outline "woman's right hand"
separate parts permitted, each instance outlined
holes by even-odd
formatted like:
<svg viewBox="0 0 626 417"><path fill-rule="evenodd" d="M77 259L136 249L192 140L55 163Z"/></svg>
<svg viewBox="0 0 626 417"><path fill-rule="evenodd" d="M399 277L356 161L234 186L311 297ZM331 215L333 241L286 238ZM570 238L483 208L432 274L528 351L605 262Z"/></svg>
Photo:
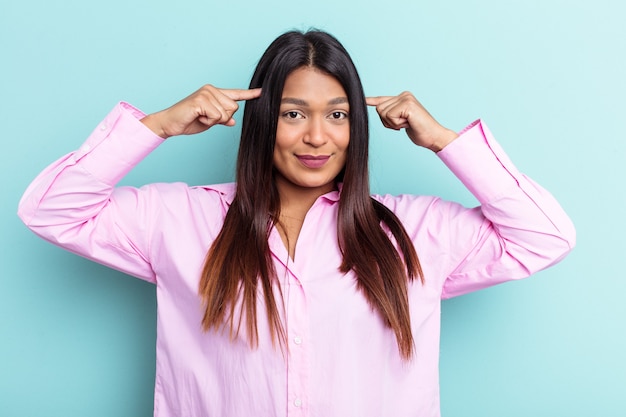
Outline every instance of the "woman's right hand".
<svg viewBox="0 0 626 417"><path fill-rule="evenodd" d="M156 134L165 139L172 136L181 135L189 135L202 132L217 124L229 126L235 126L235 121L232 117L239 107L237 101L254 99L260 97L262 89L221 89L208 84L201 88L186 98L166 109L146 116L141 121Z"/></svg>

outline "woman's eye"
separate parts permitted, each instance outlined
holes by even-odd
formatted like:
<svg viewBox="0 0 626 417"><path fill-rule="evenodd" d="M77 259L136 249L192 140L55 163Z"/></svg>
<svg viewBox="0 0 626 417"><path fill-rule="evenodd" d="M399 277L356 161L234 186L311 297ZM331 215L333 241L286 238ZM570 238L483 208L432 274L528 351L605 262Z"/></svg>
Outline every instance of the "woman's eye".
<svg viewBox="0 0 626 417"><path fill-rule="evenodd" d="M282 115L288 119L296 119L300 117L299 113L295 111L290 111L286 112Z"/></svg>
<svg viewBox="0 0 626 417"><path fill-rule="evenodd" d="M332 112L330 116L332 119L339 120L345 119L348 117L347 113L338 111L336 112Z"/></svg>

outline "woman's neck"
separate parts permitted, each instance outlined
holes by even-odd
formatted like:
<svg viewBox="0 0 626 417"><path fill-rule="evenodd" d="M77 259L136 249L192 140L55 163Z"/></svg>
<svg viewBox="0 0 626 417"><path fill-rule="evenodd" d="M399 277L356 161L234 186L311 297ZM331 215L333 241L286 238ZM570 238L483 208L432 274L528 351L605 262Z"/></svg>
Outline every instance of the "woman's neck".
<svg viewBox="0 0 626 417"><path fill-rule="evenodd" d="M283 178L279 177L275 180L280 200L280 210L281 214L287 217L304 219L308 211L319 197L335 189L335 184L331 183L321 187L302 187L292 183Z"/></svg>
<svg viewBox="0 0 626 417"><path fill-rule="evenodd" d="M280 200L280 215L277 221L277 228L283 242L290 258L295 261L297 241L305 218L309 210L320 196L334 190L334 183L327 186L311 188L312 187L301 187L294 184L279 176L276 180L276 184Z"/></svg>

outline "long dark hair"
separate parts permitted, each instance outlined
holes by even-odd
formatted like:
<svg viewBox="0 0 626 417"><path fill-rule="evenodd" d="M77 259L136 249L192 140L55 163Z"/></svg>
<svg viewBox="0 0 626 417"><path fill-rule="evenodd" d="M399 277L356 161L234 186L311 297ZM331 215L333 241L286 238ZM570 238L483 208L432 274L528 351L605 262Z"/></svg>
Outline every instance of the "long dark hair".
<svg viewBox="0 0 626 417"><path fill-rule="evenodd" d="M273 41L261 58L251 79L250 88L263 88L260 98L246 102L236 172L236 195L228 211L221 231L208 253L202 273L199 289L205 308L202 324L205 330L221 328L228 321L231 338L239 332L244 313L249 342L255 347L258 343L256 304L259 284L262 290L271 334L283 345L285 334L271 284L276 278L268 243L269 231L276 224L280 210L280 201L274 178L273 155L280 104L285 80L290 73L301 67L312 67L336 78L347 93L350 110L350 136L346 164L336 181L343 181L338 210L338 240L344 258L339 270L344 273L351 270L356 274L359 287L371 305L395 333L401 357L410 358L414 349L408 302L408 282L423 277L417 254L402 224L388 208L370 197L368 170L368 121L365 97L358 73L349 55L339 41L327 33L319 31L298 32L292 31L283 34ZM235 323L235 309L239 302L241 306L239 320ZM386 234L391 231L398 250Z"/></svg>

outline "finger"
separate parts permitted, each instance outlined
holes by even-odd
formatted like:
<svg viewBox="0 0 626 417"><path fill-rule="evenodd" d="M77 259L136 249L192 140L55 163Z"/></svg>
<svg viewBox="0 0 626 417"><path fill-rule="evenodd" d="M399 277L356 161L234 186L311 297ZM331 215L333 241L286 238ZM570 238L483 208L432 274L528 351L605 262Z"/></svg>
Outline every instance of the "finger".
<svg viewBox="0 0 626 417"><path fill-rule="evenodd" d="M239 107L238 103L224 94L222 94L212 97L208 104L203 110L204 119L199 121L208 125L220 124L228 126L235 126L235 121L233 118Z"/></svg>
<svg viewBox="0 0 626 417"><path fill-rule="evenodd" d="M231 101L224 106L223 104L218 101L215 103L213 103L209 106L203 107L201 111L200 116L198 120L210 126L216 124L224 124L233 117L232 116L237 109L237 106L235 102Z"/></svg>
<svg viewBox="0 0 626 417"><path fill-rule="evenodd" d="M408 128L411 126L410 125L406 119L402 118L395 118L389 117L387 118L381 118L381 121L384 127L394 130L400 130L404 128Z"/></svg>
<svg viewBox="0 0 626 417"><path fill-rule="evenodd" d="M407 112L407 108L396 100L390 100L378 106L377 107L377 111L382 122L385 127L395 130L399 130L403 128L407 128L409 124L408 120L410 115Z"/></svg>
<svg viewBox="0 0 626 417"><path fill-rule="evenodd" d="M236 100L233 99L223 90L218 89L215 93L211 94L206 97L206 101L203 106L203 112L208 121L212 119L212 124L219 124L230 125L234 123L233 117L234 113L238 110L239 106Z"/></svg>
<svg viewBox="0 0 626 417"><path fill-rule="evenodd" d="M394 97L388 96L377 96L375 97L366 97L366 104L369 106L378 106L383 103L393 98Z"/></svg>
<svg viewBox="0 0 626 417"><path fill-rule="evenodd" d="M384 118L386 127L396 130L400 130L409 126L408 120L410 116L405 113L405 109L400 107L392 107L385 111L386 112L381 112L381 118Z"/></svg>
<svg viewBox="0 0 626 417"><path fill-rule="evenodd" d="M230 127L235 126L236 122L234 118L229 118L228 120L222 119L216 120L218 119L211 119L205 116L201 116L196 120L206 127L207 128L208 128L217 124L219 124Z"/></svg>
<svg viewBox="0 0 626 417"><path fill-rule="evenodd" d="M229 98L236 101L249 100L257 98L261 96L261 88L256 88L252 89L224 89L220 91Z"/></svg>

